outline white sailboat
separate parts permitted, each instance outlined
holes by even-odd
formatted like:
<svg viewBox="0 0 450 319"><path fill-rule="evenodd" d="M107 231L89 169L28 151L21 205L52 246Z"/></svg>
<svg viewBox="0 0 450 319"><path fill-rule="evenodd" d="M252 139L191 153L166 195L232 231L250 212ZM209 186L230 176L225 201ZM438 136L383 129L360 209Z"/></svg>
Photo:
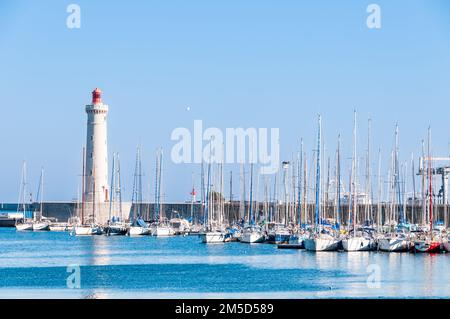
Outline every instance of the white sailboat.
<svg viewBox="0 0 450 319"><path fill-rule="evenodd" d="M317 234L312 237L309 238L304 240L304 245L306 250L311 251L334 251L338 250L339 246L339 240L334 237L334 236L330 234L325 233L323 234Z"/></svg>
<svg viewBox="0 0 450 319"><path fill-rule="evenodd" d="M93 168L94 171L92 175L93 181L92 186L93 184L93 194L92 199L93 197L92 208L92 216L86 223L84 217L85 200L84 195L85 197L84 185L85 185L84 181L86 176L85 167L85 148L83 148L83 170L82 179L83 179L82 183L83 187L82 202L82 211L80 224L74 226L73 231L72 229L71 235L80 236L84 236L99 235L103 234L103 228L96 223L95 218L96 201L95 186L96 181L95 180L95 165Z"/></svg>
<svg viewBox="0 0 450 319"><path fill-rule="evenodd" d="M43 213L42 215L43 209L43 185L44 171L42 167L41 171L40 182L39 186L38 193L40 200L40 206L38 214L35 214L36 219L33 223L33 231L50 231L50 225L49 221L43 219Z"/></svg>
<svg viewBox="0 0 450 319"><path fill-rule="evenodd" d="M155 186L155 221L151 227L151 235L158 237L166 237L176 235L174 230L167 219L164 215L162 202L161 197L162 181L163 153L163 149L158 149L156 155L156 163Z"/></svg>
<svg viewBox="0 0 450 319"><path fill-rule="evenodd" d="M132 220L131 224L128 229L128 236L142 236L151 234L151 230L142 218L141 216L142 196L142 172L141 163L140 146L138 146L136 152L136 159L134 177L133 185L132 202Z"/></svg>
<svg viewBox="0 0 450 319"><path fill-rule="evenodd" d="M320 216L321 206L320 190L321 186L321 150L322 146L321 139L321 117L319 114L318 123L318 147L317 151L316 172L316 190L315 213L315 228L308 238L304 240L305 249L309 251L336 251L339 246L339 240L331 234L323 229Z"/></svg>
<svg viewBox="0 0 450 319"><path fill-rule="evenodd" d="M261 243L265 241L265 235L261 228L255 224L255 220L253 212L253 164L251 164L250 181L250 189L249 212L249 218L248 225L242 232L239 240L243 243Z"/></svg>
<svg viewBox="0 0 450 319"><path fill-rule="evenodd" d="M164 237L176 235L174 230L171 226L169 222L166 218L163 218L163 219L151 226L151 236Z"/></svg>
<svg viewBox="0 0 450 319"><path fill-rule="evenodd" d="M121 187L120 170L120 162L118 154L114 153L113 156L112 166L111 189L111 196L109 212L108 224L105 229L106 236L110 236L127 235L127 225L123 222L122 205Z"/></svg>
<svg viewBox="0 0 450 319"><path fill-rule="evenodd" d="M368 251L376 249L376 243L374 238L368 233L362 229L358 231L356 227L357 209L358 205L357 188L357 181L356 148L356 110L354 114L353 147L352 170L352 201L351 199L352 206L352 213L351 215L352 219L353 227L348 236L342 240L342 245L344 250L349 252L352 251Z"/></svg>
<svg viewBox="0 0 450 319"><path fill-rule="evenodd" d="M33 223L28 221L24 221L20 223L15 224L16 230L21 231L32 231L33 229Z"/></svg>
<svg viewBox="0 0 450 319"><path fill-rule="evenodd" d="M388 234L379 239L378 240L378 248L380 251L391 252L406 252L410 250L411 246L411 242L408 236L404 234L400 233L396 234Z"/></svg>
<svg viewBox="0 0 450 319"><path fill-rule="evenodd" d="M17 231L32 231L33 229L33 225L32 220L27 219L26 216L27 209L26 200L27 193L26 190L26 162L24 161L22 166L21 183L19 195L19 201L20 205L18 205L17 210L17 212L22 212L23 216L22 220L19 222L17 222L15 226Z"/></svg>
<svg viewBox="0 0 450 319"><path fill-rule="evenodd" d="M343 249L348 252L363 251L371 251L376 249L377 247L375 239L369 234L363 231L357 231L355 235L351 235L348 237L343 239L342 242Z"/></svg>
<svg viewBox="0 0 450 319"><path fill-rule="evenodd" d="M217 193L211 191L211 163L209 163L208 166L206 199L205 208L204 227L203 231L198 235L203 243L209 244L218 243L224 243L226 239L227 235L221 228L220 224L213 220L213 216L215 205L215 198ZM221 220L221 216L218 217L219 221ZM220 216L221 210L218 211Z"/></svg>
<svg viewBox="0 0 450 319"><path fill-rule="evenodd" d="M240 242L245 243L263 243L265 240L265 235L263 231L259 227L253 226L254 227L249 227L245 228L241 234L240 238Z"/></svg>

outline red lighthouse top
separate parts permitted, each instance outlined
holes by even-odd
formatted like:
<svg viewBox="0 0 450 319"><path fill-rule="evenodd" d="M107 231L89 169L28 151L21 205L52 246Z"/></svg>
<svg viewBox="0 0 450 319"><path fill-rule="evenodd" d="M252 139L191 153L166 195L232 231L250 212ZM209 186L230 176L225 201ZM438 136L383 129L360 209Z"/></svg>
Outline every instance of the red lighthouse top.
<svg viewBox="0 0 450 319"><path fill-rule="evenodd" d="M92 93L92 104L98 104L102 103L101 97L102 91L98 88L96 88Z"/></svg>

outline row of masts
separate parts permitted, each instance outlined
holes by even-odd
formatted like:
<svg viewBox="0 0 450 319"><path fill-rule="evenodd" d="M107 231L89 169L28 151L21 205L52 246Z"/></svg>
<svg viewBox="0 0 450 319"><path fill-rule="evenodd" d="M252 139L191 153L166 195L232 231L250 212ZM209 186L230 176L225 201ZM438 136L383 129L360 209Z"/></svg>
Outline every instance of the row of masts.
<svg viewBox="0 0 450 319"><path fill-rule="evenodd" d="M358 224L376 225L380 228L383 224L412 222L433 227L433 222L442 218L445 225L448 226L448 212L446 198L440 203L434 192L433 173L433 163L431 155L431 129L428 129L427 146L427 156L425 152L425 142L422 140L422 155L419 162L419 174L415 170L415 162L413 153L410 160L403 162L399 161L399 127L395 125L394 136L394 145L390 154L390 162L386 174L382 174L382 148L378 148L378 166L376 175L372 171L371 136L371 119L368 120L367 147L365 154L365 171L363 175L359 175L360 165L357 150L357 119L354 111L352 161L348 173L342 170L341 135L337 135L337 147L334 155L326 157L325 146L322 139L322 118L318 117L317 147L309 157L304 148L303 138L300 142L300 149L296 157L292 155L292 160L282 162L280 173L273 175L259 175L256 164L240 164L239 173L239 211L235 215L232 211L236 200L233 190L233 171L229 172L228 200L225 196L225 163L201 163L200 183L202 208L200 216L194 222L194 212L195 180L193 175L192 182L191 218L193 222L202 223L210 227L217 225L227 225L242 220L248 223L273 222L300 225L319 225L325 218L338 225L345 225L354 227ZM141 148L137 147L133 184L131 219L135 220L145 216L157 221L164 217L162 189L163 155L162 148L156 151L154 207L153 215L149 217L149 212L143 212ZM123 217L119 154L113 154L109 218L118 215ZM82 183L81 217L83 221L86 214L84 179ZM433 214L438 204L443 206L439 215ZM95 218L95 194L93 195L92 217ZM83 149L83 180L86 175L84 164L86 155ZM420 176L420 192L416 188L417 176ZM371 179L376 176L376 183Z"/></svg>
<svg viewBox="0 0 450 319"><path fill-rule="evenodd" d="M240 188L239 217L248 222L263 221L272 221L287 224L308 224L319 225L322 219L329 219L338 224L343 224L353 227L364 224L380 227L392 223L414 223L433 227L433 221L439 221L448 227L448 202L444 197L440 204L434 190L433 163L431 153L431 128L428 129L427 144L427 154L425 154L425 142L422 141L422 154L420 158L419 173L415 171L414 154L409 161L399 162L399 126L395 125L394 136L394 145L390 155L390 161L386 176L382 172L382 149L378 148L378 167L376 175L376 188L373 179L371 149L371 119L368 120L367 146L365 160L365 173L361 179L357 148L357 124L356 111L354 113L352 162L348 175L347 184L342 169L340 134L338 137L333 169L331 157L325 158L324 144L322 140L322 125L320 115L318 120L319 124L317 146L309 161L301 140L300 149L296 160L282 162L281 173L273 176L258 175L254 177L254 165L249 164L250 190L246 190L246 174L244 165L240 165ZM202 194L211 194L210 176L211 164L208 164L208 172L205 183L202 164ZM232 187L233 173L230 172L229 204L233 202ZM418 174L421 180L419 193L416 188ZM217 165L223 179L223 163ZM202 195L202 202L210 206L211 199L204 200ZM439 217L432 213L439 207L440 212ZM314 212L312 215L310 205L314 205ZM222 186L217 192L223 194ZM254 183L256 178L256 190ZM218 197L225 200L223 196Z"/></svg>

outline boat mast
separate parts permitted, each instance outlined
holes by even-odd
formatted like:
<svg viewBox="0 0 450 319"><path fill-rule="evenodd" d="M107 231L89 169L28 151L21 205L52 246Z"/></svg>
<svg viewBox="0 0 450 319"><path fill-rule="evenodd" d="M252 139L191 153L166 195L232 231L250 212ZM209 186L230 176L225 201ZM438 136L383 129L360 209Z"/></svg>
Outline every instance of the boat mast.
<svg viewBox="0 0 450 319"><path fill-rule="evenodd" d="M340 133L338 136L338 141L336 165L336 189L336 220L338 225L338 229L340 228L340 224L341 224L340 218L341 212L340 213L341 205L341 192L340 194L341 188L341 175L340 154Z"/></svg>
<svg viewBox="0 0 450 319"><path fill-rule="evenodd" d="M155 205L154 216L154 220L158 222L159 221L160 213L160 206L159 189L160 185L159 184L159 168L160 164L159 159L158 149L157 148L156 154L155 173Z"/></svg>
<svg viewBox="0 0 450 319"><path fill-rule="evenodd" d="M327 162L327 177L326 186L326 190L324 198L325 204L324 206L325 212L323 215L323 218L326 218L329 213L329 197L330 179L330 158L328 155Z"/></svg>
<svg viewBox="0 0 450 319"><path fill-rule="evenodd" d="M288 178L289 162L285 161L282 163L283 167L283 174L284 194L284 223L286 227L288 224Z"/></svg>
<svg viewBox="0 0 450 319"><path fill-rule="evenodd" d="M117 174L116 181L118 194L119 200L119 208L120 218L123 219L122 202L121 182L120 161L120 158L118 153L116 154L117 158Z"/></svg>
<svg viewBox="0 0 450 319"><path fill-rule="evenodd" d="M416 217L415 219L415 212L416 194L416 185L415 176L414 171L415 173L414 158L414 153L411 153L411 170L412 176L411 174L412 180L413 194L413 198L411 208L411 218L413 223L416 223L417 219Z"/></svg>
<svg viewBox="0 0 450 319"><path fill-rule="evenodd" d="M230 175L229 190L229 201L228 218L228 223L231 223L232 217L231 219L232 211L233 193L233 173L234 172L230 171Z"/></svg>
<svg viewBox="0 0 450 319"><path fill-rule="evenodd" d="M299 228L301 228L302 222L302 177L303 157L303 138L301 138L301 147L299 155L298 170L298 212L297 210L298 218L298 222Z"/></svg>
<svg viewBox="0 0 450 319"><path fill-rule="evenodd" d="M373 223L371 209L371 203L372 205L371 196L372 191L371 186L371 168L370 170L371 162L371 146L370 142L371 134L371 120L369 117L368 122L368 130L367 149L366 170L366 197L365 218L367 222Z"/></svg>
<svg viewBox="0 0 450 319"><path fill-rule="evenodd" d="M82 226L84 223L84 219L85 201L85 186L86 170L85 165L86 155L86 151L85 147L83 147L82 156L82 186L81 205L81 222Z"/></svg>
<svg viewBox="0 0 450 319"><path fill-rule="evenodd" d="M400 172L398 156L399 148L399 141L398 124L396 124L395 131L395 141L394 162L394 181L398 199L398 206L400 218L399 219L400 223L404 223L406 222L402 202L403 204L402 197L400 186Z"/></svg>
<svg viewBox="0 0 450 319"><path fill-rule="evenodd" d="M17 206L17 211L18 213L21 208L23 214L23 218L25 221L26 217L26 183L26 161L23 161L22 167L21 178L21 183L19 195L19 201L20 205Z"/></svg>
<svg viewBox="0 0 450 319"><path fill-rule="evenodd" d="M163 211L164 193L162 193L163 195L162 194L163 199L161 199L161 192L163 180L162 178L163 164L163 152L162 148L160 148L159 153L159 172L158 177L159 175L158 190L158 194L159 208L158 210L159 214L158 219L160 219L162 215L164 218Z"/></svg>
<svg viewBox="0 0 450 319"><path fill-rule="evenodd" d="M316 184L315 205L315 224L316 232L317 234L319 230L319 226L320 218L319 220L320 208L320 186L321 180L320 169L321 161L320 163L321 141L321 117L319 114L318 119L318 130L317 149L316 170Z"/></svg>
<svg viewBox="0 0 450 319"><path fill-rule="evenodd" d="M111 221L113 206L115 199L115 189L116 191L115 182L115 153L113 153L112 164L111 184L111 198L109 208L109 218L108 216L109 224Z"/></svg>
<svg viewBox="0 0 450 319"><path fill-rule="evenodd" d="M357 167L356 160L357 162L356 155L357 157L356 146L356 109L354 112L354 118L353 139L353 153L352 174L353 195L352 216L353 232L353 236L357 235L356 234L356 218L358 201L357 196L357 189L356 191L357 185Z"/></svg>
<svg viewBox="0 0 450 319"><path fill-rule="evenodd" d="M96 185L95 173L95 169L96 165L94 163L93 170L92 178L93 180L93 199L92 216L92 223L95 224L95 216L96 196L95 183ZM96 163L95 160L95 154L93 157L93 162Z"/></svg>
<svg viewBox="0 0 450 319"><path fill-rule="evenodd" d="M429 189L429 218L430 232L432 232L433 228L433 200L432 179L432 174L431 147L431 127L429 127L428 130L428 169Z"/></svg>
<svg viewBox="0 0 450 319"><path fill-rule="evenodd" d="M308 214L307 197L308 187L307 189L308 182L307 161L306 154L304 154L304 167L303 190L303 206L304 220L306 225L308 222Z"/></svg>
<svg viewBox="0 0 450 319"><path fill-rule="evenodd" d="M140 146L138 146L136 150L136 155L134 175L133 186L132 198L133 218L133 222L136 222L137 218L140 218L141 212L142 187L141 178L141 159Z"/></svg>
<svg viewBox="0 0 450 319"><path fill-rule="evenodd" d="M44 181L44 169L42 166L41 170L40 185L40 206L39 221L41 221L43 214L43 203Z"/></svg>
<svg viewBox="0 0 450 319"><path fill-rule="evenodd" d="M250 187L249 206L249 224L251 225L255 224L253 222L253 209L252 211L253 205L253 167L253 163L251 163L250 166Z"/></svg>
<svg viewBox="0 0 450 319"><path fill-rule="evenodd" d="M422 156L420 160L420 168L421 178L421 189L422 195L421 193L422 203L422 217L421 215L422 221L422 225L426 225L426 215L427 205L426 190L425 159L425 143L423 139L422 140Z"/></svg>
<svg viewBox="0 0 450 319"><path fill-rule="evenodd" d="M382 192L381 173L381 148L380 146L378 153L378 194L377 213L377 225L378 231L381 231L382 221L381 203L382 201Z"/></svg>
<svg viewBox="0 0 450 319"><path fill-rule="evenodd" d="M206 232L210 227L209 214L209 208L211 197L210 199L211 194L210 194L211 174L211 143L210 146L210 158L208 163L207 174L206 196L205 206L204 223L204 224L206 228Z"/></svg>
<svg viewBox="0 0 450 319"><path fill-rule="evenodd" d="M240 173L239 177L240 185L240 194L239 213L239 220L245 220L245 179L244 164L242 161L240 164Z"/></svg>

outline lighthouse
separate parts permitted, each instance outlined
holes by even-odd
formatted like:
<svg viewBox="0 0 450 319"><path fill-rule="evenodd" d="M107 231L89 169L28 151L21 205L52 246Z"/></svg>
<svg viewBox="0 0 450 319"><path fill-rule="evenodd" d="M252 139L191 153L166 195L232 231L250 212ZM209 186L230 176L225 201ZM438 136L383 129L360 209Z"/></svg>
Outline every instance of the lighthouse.
<svg viewBox="0 0 450 319"><path fill-rule="evenodd" d="M102 91L97 88L92 93L92 103L86 106L85 110L87 114L87 135L85 161L85 180L84 197L86 202L92 202L100 204L109 201L108 170L107 139L107 122L108 106L102 102Z"/></svg>

